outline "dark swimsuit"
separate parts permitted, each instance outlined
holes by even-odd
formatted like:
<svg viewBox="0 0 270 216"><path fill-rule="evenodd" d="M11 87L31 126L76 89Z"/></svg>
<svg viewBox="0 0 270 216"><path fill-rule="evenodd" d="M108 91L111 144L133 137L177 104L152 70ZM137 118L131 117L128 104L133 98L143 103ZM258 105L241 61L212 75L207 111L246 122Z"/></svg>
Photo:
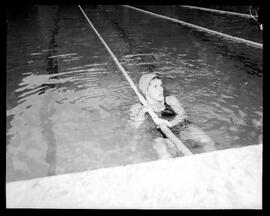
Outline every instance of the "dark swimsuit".
<svg viewBox="0 0 270 216"><path fill-rule="evenodd" d="M164 110L160 112L156 112L159 118L163 119L168 120L168 121L173 119L177 114L176 113L168 103L167 105L165 98L164 101L165 108ZM181 130L182 130L188 126L189 125L193 123L188 120L184 119L183 121L172 127L169 129L175 134L179 134ZM157 130L162 134L165 139L166 137L160 129ZM149 115L148 112L147 114Z"/></svg>

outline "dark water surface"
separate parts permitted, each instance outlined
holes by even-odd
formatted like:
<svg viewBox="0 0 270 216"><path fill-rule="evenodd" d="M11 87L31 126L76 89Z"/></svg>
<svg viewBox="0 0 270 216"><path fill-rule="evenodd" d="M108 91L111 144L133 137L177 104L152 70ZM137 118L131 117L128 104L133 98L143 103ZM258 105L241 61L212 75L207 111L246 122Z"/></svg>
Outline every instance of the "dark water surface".
<svg viewBox="0 0 270 216"><path fill-rule="evenodd" d="M129 121L129 107L139 100L83 16L78 7L74 6L32 6L24 13L9 18L7 32L7 89L6 96L7 118L7 145L6 158L7 163L6 180L11 181L46 176L149 161L158 159L152 145L154 135L131 128ZM263 77L262 50L216 37L126 8L119 6L82 6L90 19L134 81L137 82L143 73L155 72L162 78L167 92L176 95L183 105L191 121L206 132L216 143L217 150L261 143L262 135L262 85ZM145 9L196 24L229 34L262 43L262 34L250 21L238 18L185 9L174 6L161 7L157 6L144 6ZM190 149L194 152L203 152L198 149Z"/></svg>

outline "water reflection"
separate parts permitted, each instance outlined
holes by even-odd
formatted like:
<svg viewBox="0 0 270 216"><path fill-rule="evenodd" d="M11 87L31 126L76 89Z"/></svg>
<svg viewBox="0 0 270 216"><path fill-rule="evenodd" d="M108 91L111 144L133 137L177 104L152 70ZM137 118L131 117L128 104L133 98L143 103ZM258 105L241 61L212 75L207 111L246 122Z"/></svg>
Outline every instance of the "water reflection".
<svg viewBox="0 0 270 216"><path fill-rule="evenodd" d="M16 91L21 93L21 99L19 105L7 111L7 116L12 116L11 127L7 132L10 137L7 147L7 180L23 179L91 169L149 160L149 155L155 156L153 151L149 146L145 148L144 144L150 141L147 137L143 138L136 136L135 132L128 127L128 116L127 91L130 91L129 86L124 84L119 90L119 75L112 75L106 68L107 63L97 65L86 65L76 69L55 74L45 75L33 75L27 76L22 80L21 87ZM44 89L40 95L40 89L51 84L55 87ZM61 86L69 83L76 88L74 89ZM121 97L122 94L127 97ZM101 83L100 77L103 78Z"/></svg>

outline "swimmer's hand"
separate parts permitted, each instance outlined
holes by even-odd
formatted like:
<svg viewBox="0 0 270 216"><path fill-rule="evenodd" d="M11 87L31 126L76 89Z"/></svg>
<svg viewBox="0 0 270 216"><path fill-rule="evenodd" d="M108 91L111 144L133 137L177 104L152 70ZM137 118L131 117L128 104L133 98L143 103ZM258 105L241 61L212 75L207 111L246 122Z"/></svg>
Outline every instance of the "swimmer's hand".
<svg viewBox="0 0 270 216"><path fill-rule="evenodd" d="M165 124L168 128L169 126L169 128L173 126L174 125L170 124L172 123L167 120L162 119L159 118L155 119L155 123L159 124L157 126L158 129L160 124Z"/></svg>
<svg viewBox="0 0 270 216"><path fill-rule="evenodd" d="M165 124L167 127L171 127L173 126L172 123L167 120L161 119L162 118L158 118L154 120L157 125L161 124ZM147 111L149 113L150 110L153 110L153 107L150 105L146 105L142 107L141 112L142 114L143 112L143 116ZM156 127L159 128L159 126Z"/></svg>
<svg viewBox="0 0 270 216"><path fill-rule="evenodd" d="M146 113L150 111L152 109L150 105L145 105L141 108L140 112L145 114Z"/></svg>
<svg viewBox="0 0 270 216"><path fill-rule="evenodd" d="M145 117L145 115L148 111L148 114L151 109L152 109L150 105L144 105L146 106L142 106L140 110L139 110L137 115L138 119L143 120Z"/></svg>
<svg viewBox="0 0 270 216"><path fill-rule="evenodd" d="M136 104L132 106L130 110L130 117L132 121L133 119L134 123L133 125L138 128L142 123L145 119L145 114L151 110L151 106L149 105L143 106L140 104Z"/></svg>
<svg viewBox="0 0 270 216"><path fill-rule="evenodd" d="M149 114L150 110L155 112L155 110L163 110L165 108L163 104L163 106L160 104L156 104L152 105L154 104L151 105L147 104L148 105L144 105L141 110L141 111L145 113L148 112Z"/></svg>

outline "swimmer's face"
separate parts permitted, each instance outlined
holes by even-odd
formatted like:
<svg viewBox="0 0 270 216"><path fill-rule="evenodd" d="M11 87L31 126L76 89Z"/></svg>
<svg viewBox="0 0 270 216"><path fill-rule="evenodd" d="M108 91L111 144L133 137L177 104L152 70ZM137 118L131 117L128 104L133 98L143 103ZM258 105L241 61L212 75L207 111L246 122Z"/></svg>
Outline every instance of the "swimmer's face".
<svg viewBox="0 0 270 216"><path fill-rule="evenodd" d="M162 101L164 98L164 93L163 95L164 91L163 86L161 79L157 78L153 78L155 79L152 79L147 89L147 95L153 99L157 101Z"/></svg>

